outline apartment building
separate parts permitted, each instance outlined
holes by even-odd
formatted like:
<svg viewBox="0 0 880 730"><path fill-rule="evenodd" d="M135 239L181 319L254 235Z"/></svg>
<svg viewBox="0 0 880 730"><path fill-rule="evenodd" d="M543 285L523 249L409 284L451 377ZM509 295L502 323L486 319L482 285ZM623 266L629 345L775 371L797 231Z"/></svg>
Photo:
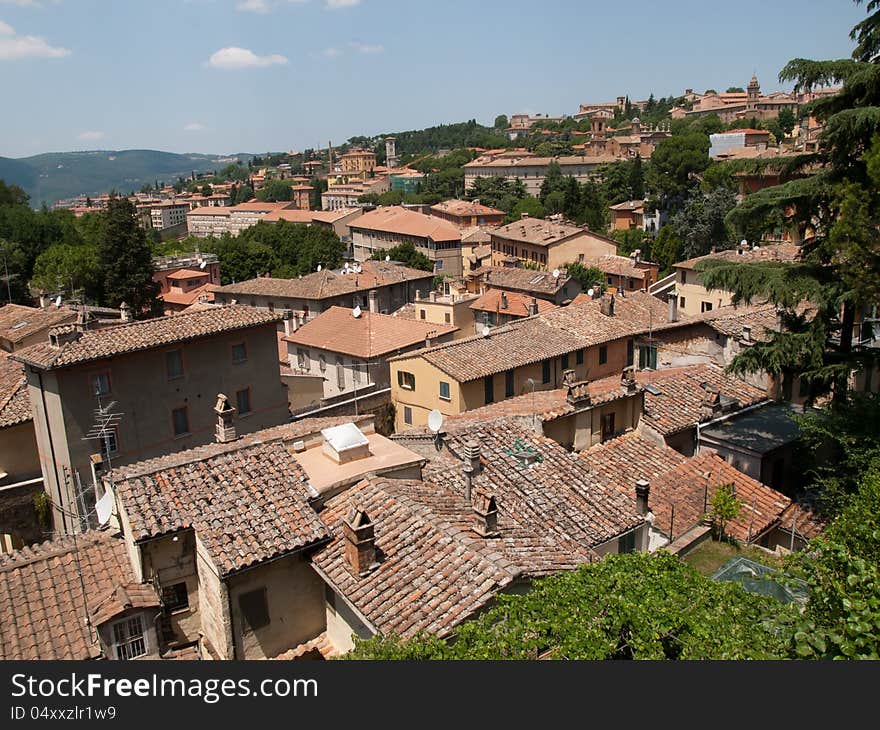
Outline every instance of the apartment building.
<svg viewBox="0 0 880 730"><path fill-rule="evenodd" d="M558 220L532 218L524 213L522 219L490 231L493 266L524 266L546 271L563 268L567 263L580 263L606 255L617 254L617 244L614 240L580 227Z"/></svg>
<svg viewBox="0 0 880 730"><path fill-rule="evenodd" d="M506 214L502 211L481 204L478 199L471 201L452 199L430 206L428 210L429 215L445 220L462 229L474 227L489 227L501 225Z"/></svg>
<svg viewBox="0 0 880 730"><path fill-rule="evenodd" d="M299 210L293 201L275 202L251 201L230 207L204 206L189 211L186 215L187 229L190 234L197 237L220 236L226 233L236 237L241 231L254 225L270 213L282 210Z"/></svg>
<svg viewBox="0 0 880 730"><path fill-rule="evenodd" d="M520 293L560 305L570 303L581 291L580 283L561 269L558 276L554 276L555 272L537 271L530 268L508 267L495 267L486 265L476 269L466 276L466 287L469 292L482 294L491 289Z"/></svg>
<svg viewBox="0 0 880 730"><path fill-rule="evenodd" d="M235 404L239 430L244 433L287 421L287 395L279 377L276 326L281 316L243 306L224 306L140 321L89 332L70 325L53 331L50 341L17 351L13 358L24 364L44 484L52 504L55 531L64 534L80 528L80 521L94 506L93 469L114 467L205 443L213 438L215 422L214 404L218 393L228 394ZM92 438L98 422L106 424L105 438ZM96 411L103 407L118 415L111 418Z"/></svg>
<svg viewBox="0 0 880 730"><path fill-rule="evenodd" d="M479 158L464 165L465 177L465 190L470 190L477 178L500 177L511 181L518 180L522 182L530 195L537 197L540 192L548 166L554 161L559 165L563 176L573 176L580 184L594 179L600 166L615 162L617 158L610 154L594 156L576 155L553 157L540 157L529 152L512 151L490 158Z"/></svg>
<svg viewBox="0 0 880 730"><path fill-rule="evenodd" d="M626 293L634 291L648 291L651 285L657 281L659 272L659 265L655 263L641 260L641 250L636 250L629 257L613 255L606 255L587 262L585 265L598 268L605 276L605 284L615 291L622 291Z"/></svg>

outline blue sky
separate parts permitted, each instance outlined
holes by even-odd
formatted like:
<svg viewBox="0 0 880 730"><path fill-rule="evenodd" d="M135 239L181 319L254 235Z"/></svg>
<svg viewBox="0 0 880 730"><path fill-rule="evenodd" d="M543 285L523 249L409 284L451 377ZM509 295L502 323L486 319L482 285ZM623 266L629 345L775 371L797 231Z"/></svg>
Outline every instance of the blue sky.
<svg viewBox="0 0 880 730"><path fill-rule="evenodd" d="M475 118L490 125L498 113L574 113L581 102L606 101L625 93L634 98L744 85L755 71L766 93L783 87L775 78L791 57L838 58L851 54L850 28L865 15L851 0L669 0L579 1L401 0L0 0L0 156L19 157L49 151L144 148L181 152L227 153L290 150L342 142L356 134L377 134Z"/></svg>

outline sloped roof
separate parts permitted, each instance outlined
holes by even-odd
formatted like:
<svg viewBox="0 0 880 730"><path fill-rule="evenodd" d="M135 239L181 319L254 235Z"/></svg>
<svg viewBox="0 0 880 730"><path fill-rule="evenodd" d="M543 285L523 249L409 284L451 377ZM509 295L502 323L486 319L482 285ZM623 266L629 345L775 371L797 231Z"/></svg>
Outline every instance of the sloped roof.
<svg viewBox="0 0 880 730"><path fill-rule="evenodd" d="M475 310L495 312L520 317L529 316L532 297L526 294L514 291L507 292L497 289L490 289L469 305L471 309ZM554 304L544 299L536 299L538 313L546 312L558 307Z"/></svg>
<svg viewBox="0 0 880 730"><path fill-rule="evenodd" d="M554 295L568 283L571 277L563 270L559 277L553 277L552 272L545 272L515 267L501 267L483 266L472 272L469 276L476 277L481 277L484 284L490 287L521 291L535 294Z"/></svg>
<svg viewBox="0 0 880 730"><path fill-rule="evenodd" d="M412 211L399 206L387 206L378 208L359 217L348 226L353 230L374 230L424 238L428 238L435 241L460 241L461 235L460 230L444 220Z"/></svg>
<svg viewBox="0 0 880 730"><path fill-rule="evenodd" d="M29 399L27 383L23 366L19 363L10 359L8 353L0 351L0 428L7 427L32 420L32 413Z"/></svg>
<svg viewBox="0 0 880 730"><path fill-rule="evenodd" d="M797 260L800 254L800 247L790 243L782 243L780 244L754 246L747 250L738 248L728 249L689 259L675 264L673 268L693 269L698 263L709 260L719 260L731 262L749 263L770 262L780 262L791 263Z"/></svg>
<svg viewBox="0 0 880 730"><path fill-rule="evenodd" d="M8 340L14 344L19 342L34 334L61 324L75 320L77 312L67 308L57 308L53 306L44 309L9 303L0 307L0 337Z"/></svg>

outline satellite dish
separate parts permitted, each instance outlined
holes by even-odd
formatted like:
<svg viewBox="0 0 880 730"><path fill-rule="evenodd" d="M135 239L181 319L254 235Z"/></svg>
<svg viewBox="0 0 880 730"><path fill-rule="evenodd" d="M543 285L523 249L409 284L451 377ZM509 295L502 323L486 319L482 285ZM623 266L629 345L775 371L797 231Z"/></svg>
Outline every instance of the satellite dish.
<svg viewBox="0 0 880 730"><path fill-rule="evenodd" d="M55 301L55 307L60 308L62 302L62 298L61 295L58 295Z"/></svg>
<svg viewBox="0 0 880 730"><path fill-rule="evenodd" d="M96 503L95 507L100 525L106 525L112 515L113 500L112 493L108 490Z"/></svg>
<svg viewBox="0 0 880 730"><path fill-rule="evenodd" d="M591 288L587 291L587 295L590 297L593 297L594 295L594 290L595 289Z"/></svg>
<svg viewBox="0 0 880 730"><path fill-rule="evenodd" d="M552 274L554 278L558 278L560 275L560 270L558 269L554 269L552 273Z"/></svg>
<svg viewBox="0 0 880 730"><path fill-rule="evenodd" d="M199 264L199 268L203 270L206 266L206 261L202 260Z"/></svg>
<svg viewBox="0 0 880 730"><path fill-rule="evenodd" d="M320 272L322 270L322 266L323 265L319 264L317 266L317 272Z"/></svg>
<svg viewBox="0 0 880 730"><path fill-rule="evenodd" d="M748 245L748 241L745 238L741 240L740 245L744 247Z"/></svg>
<svg viewBox="0 0 880 730"><path fill-rule="evenodd" d="M443 424L443 414L438 410L434 409L429 413L427 422L430 430L435 433L439 432Z"/></svg>
<svg viewBox="0 0 880 730"><path fill-rule="evenodd" d="M355 269L355 273L361 273L362 269L363 268L359 265L357 265L357 266Z"/></svg>
<svg viewBox="0 0 880 730"><path fill-rule="evenodd" d="M481 333L483 337L487 337L490 333L490 331L489 327L485 326L484 326L481 332Z"/></svg>
<svg viewBox="0 0 880 730"><path fill-rule="evenodd" d="M362 311L359 305L354 307L353 313L352 313L354 318L358 318L362 315Z"/></svg>
<svg viewBox="0 0 880 730"><path fill-rule="evenodd" d="M386 262L390 262L390 255L386 255L385 260Z"/></svg>

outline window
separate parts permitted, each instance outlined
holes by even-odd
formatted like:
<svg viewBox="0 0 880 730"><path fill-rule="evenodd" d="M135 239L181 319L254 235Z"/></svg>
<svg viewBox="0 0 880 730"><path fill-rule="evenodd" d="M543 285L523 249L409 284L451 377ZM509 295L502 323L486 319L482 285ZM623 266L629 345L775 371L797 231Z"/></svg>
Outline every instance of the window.
<svg viewBox="0 0 880 730"><path fill-rule="evenodd" d="M361 383L361 369L362 363L360 363L353 361L352 366L352 375L353 383L357 385Z"/></svg>
<svg viewBox="0 0 880 730"><path fill-rule="evenodd" d="M635 551L635 531L631 531L619 537L618 544L618 553L630 553Z"/></svg>
<svg viewBox="0 0 880 730"><path fill-rule="evenodd" d="M259 629L266 626L270 623L270 619L268 609L266 589L264 587L241 594L239 597L239 605L246 628L252 630Z"/></svg>
<svg viewBox="0 0 880 730"><path fill-rule="evenodd" d="M629 279L628 282L629 289L633 289L634 287L634 281L633 279Z"/></svg>
<svg viewBox="0 0 880 730"><path fill-rule="evenodd" d="M657 350L656 346L639 346L639 369L657 369Z"/></svg>
<svg viewBox="0 0 880 730"><path fill-rule="evenodd" d="M425 320L426 318L426 310L422 309L419 310L419 315L421 320Z"/></svg>
<svg viewBox="0 0 880 730"><path fill-rule="evenodd" d="M603 414L601 424L601 441L604 442L614 436L615 432L615 415L613 412L608 414Z"/></svg>
<svg viewBox="0 0 880 730"><path fill-rule="evenodd" d="M168 380L181 377L184 375L182 354L182 349L177 349L166 352L166 370Z"/></svg>
<svg viewBox="0 0 880 730"><path fill-rule="evenodd" d="M449 312L445 312L447 313L444 313L444 320L446 324L450 324L451 322L451 316Z"/></svg>
<svg viewBox="0 0 880 730"><path fill-rule="evenodd" d="M91 391L94 396L104 396L110 394L111 390L110 378L109 373L104 372L91 375Z"/></svg>
<svg viewBox="0 0 880 730"><path fill-rule="evenodd" d="M584 352L586 352L582 349L576 352L576 365L582 365L584 362Z"/></svg>
<svg viewBox="0 0 880 730"><path fill-rule="evenodd" d="M551 363L549 359L543 361L542 366L542 383L546 384L550 383L551 367Z"/></svg>
<svg viewBox="0 0 880 730"><path fill-rule="evenodd" d="M399 387L410 390L414 390L415 384L415 378L414 374L404 371L398 371L398 383Z"/></svg>
<svg viewBox="0 0 880 730"><path fill-rule="evenodd" d="M632 366L634 361L634 343L632 339L627 341L627 366Z"/></svg>
<svg viewBox="0 0 880 730"><path fill-rule="evenodd" d="M490 404L494 402L494 377L491 375L484 377L484 395L486 404Z"/></svg>
<svg viewBox="0 0 880 730"><path fill-rule="evenodd" d="M585 256L582 252L578 257L578 263L583 264L585 260Z"/></svg>
<svg viewBox="0 0 880 730"><path fill-rule="evenodd" d="M567 353L562 356L561 361L561 366L563 370L565 370L569 368L569 353L568 355Z"/></svg>
<svg viewBox="0 0 880 730"><path fill-rule="evenodd" d="M113 624L113 638L116 657L120 660L127 660L147 654L142 620L140 615L136 615Z"/></svg>
<svg viewBox="0 0 880 730"><path fill-rule="evenodd" d="M232 346L232 359L233 363L239 363L247 361L247 352L245 342L240 342L242 343L237 343Z"/></svg>
<svg viewBox="0 0 880 730"><path fill-rule="evenodd" d="M686 298L684 297L679 297L679 307L683 309L685 308L686 304Z"/></svg>
<svg viewBox="0 0 880 730"><path fill-rule="evenodd" d="M241 390L236 391L236 399L238 414L241 416L245 415L251 412L250 393L249 387Z"/></svg>
<svg viewBox="0 0 880 730"><path fill-rule="evenodd" d="M162 602L165 610L169 612L187 608L189 607L187 586L185 582L180 582L172 585L162 587Z"/></svg>
<svg viewBox="0 0 880 730"><path fill-rule="evenodd" d="M297 362L299 370L309 370L309 352L302 348L297 348Z"/></svg>
<svg viewBox="0 0 880 730"><path fill-rule="evenodd" d="M270 312L274 312L275 307L274 306L274 302L270 301L267 304L267 306Z"/></svg>
<svg viewBox="0 0 880 730"><path fill-rule="evenodd" d="M599 364L601 365L607 363L608 356L607 350L607 346L604 345L599 347Z"/></svg>
<svg viewBox="0 0 880 730"><path fill-rule="evenodd" d="M441 270L443 267L443 260L438 258L435 262L435 270Z"/></svg>
<svg viewBox="0 0 880 730"><path fill-rule="evenodd" d="M106 430L104 437L100 439L100 451L102 456L106 458L109 454L111 456L118 453L118 433L115 426Z"/></svg>
<svg viewBox="0 0 880 730"><path fill-rule="evenodd" d="M701 303L701 311L704 312L710 311L714 308L711 302L705 302L705 301Z"/></svg>
<svg viewBox="0 0 880 730"><path fill-rule="evenodd" d="M613 284L612 276L608 275L607 277L606 275L606 282L609 286Z"/></svg>
<svg viewBox="0 0 880 730"><path fill-rule="evenodd" d="M189 433L188 410L186 406L172 410L173 433L175 437L185 435Z"/></svg>
<svg viewBox="0 0 880 730"><path fill-rule="evenodd" d="M337 387L341 390L345 389L345 375L344 362L341 357L336 357L335 363L336 371Z"/></svg>
<svg viewBox="0 0 880 730"><path fill-rule="evenodd" d="M687 272L683 270L681 272L681 283L686 285L687 281Z"/></svg>
<svg viewBox="0 0 880 730"><path fill-rule="evenodd" d="M408 425L412 425L412 409L408 406L404 406L404 423Z"/></svg>
<svg viewBox="0 0 880 730"><path fill-rule="evenodd" d="M514 370L508 370L505 374L505 397L509 398L513 396L515 388L514 379Z"/></svg>
<svg viewBox="0 0 880 730"><path fill-rule="evenodd" d="M444 400L451 401L450 390L450 384L445 381L439 381L439 397Z"/></svg>
<svg viewBox="0 0 880 730"><path fill-rule="evenodd" d="M326 372L327 364L325 355L319 355L319 369L322 374Z"/></svg>

